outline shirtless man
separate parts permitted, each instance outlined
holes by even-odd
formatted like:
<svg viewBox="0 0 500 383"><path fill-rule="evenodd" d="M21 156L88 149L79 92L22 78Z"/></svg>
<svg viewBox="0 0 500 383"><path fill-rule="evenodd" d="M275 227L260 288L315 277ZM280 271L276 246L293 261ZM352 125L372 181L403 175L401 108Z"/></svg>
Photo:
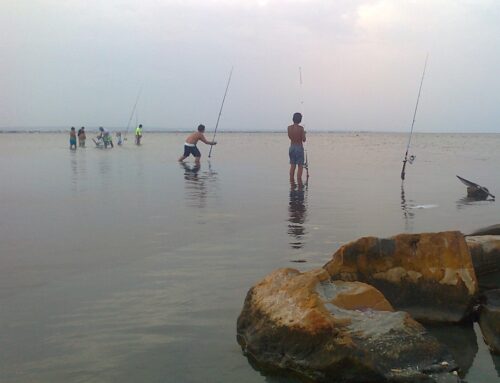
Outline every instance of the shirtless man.
<svg viewBox="0 0 500 383"><path fill-rule="evenodd" d="M293 118L294 125L288 126L288 136L291 142L289 150L290 166L290 182L294 182L295 170L298 165L297 176L297 183L302 186L302 176L304 161L304 151L303 144L306 140L306 135L303 126L299 125L302 119L301 113L294 113Z"/></svg>
<svg viewBox="0 0 500 383"><path fill-rule="evenodd" d="M197 127L197 132L194 132L188 136L185 142L184 147L184 154L180 157L178 161L181 162L185 160L191 153L195 158L195 164L199 166L200 162L201 154L196 146L196 145L199 140L203 142L208 145L216 145L216 141L208 141L203 134L205 130L205 126L201 124Z"/></svg>

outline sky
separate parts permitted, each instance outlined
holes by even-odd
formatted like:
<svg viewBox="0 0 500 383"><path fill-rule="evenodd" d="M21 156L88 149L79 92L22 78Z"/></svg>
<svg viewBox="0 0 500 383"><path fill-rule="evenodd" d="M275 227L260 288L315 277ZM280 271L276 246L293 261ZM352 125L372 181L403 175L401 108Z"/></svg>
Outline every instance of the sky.
<svg viewBox="0 0 500 383"><path fill-rule="evenodd" d="M137 117L146 130L191 130L203 122L211 131L215 126L230 69L235 67L219 126L220 131L260 130L275 131L285 129L295 111L304 112L303 124L309 131L409 131L425 60L429 56L415 127L416 132L500 132L500 0L134 0L1 0L0 8L0 128L66 128L70 126L105 127L118 130L126 127L138 94ZM302 72L302 85L299 78L299 66Z"/></svg>

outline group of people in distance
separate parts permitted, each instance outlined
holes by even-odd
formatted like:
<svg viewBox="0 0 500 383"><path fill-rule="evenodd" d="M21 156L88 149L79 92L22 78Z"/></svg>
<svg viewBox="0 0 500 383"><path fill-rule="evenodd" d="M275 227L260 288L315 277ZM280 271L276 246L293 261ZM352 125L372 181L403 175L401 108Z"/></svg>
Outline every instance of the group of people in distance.
<svg viewBox="0 0 500 383"><path fill-rule="evenodd" d="M289 175L291 184L295 184L295 172L297 169L297 183L299 187L302 187L302 175L305 161L304 154L304 148L303 144L306 140L306 133L303 126L300 124L302 120L302 114L297 112L292 116L293 124L288 127L288 136L290 140L289 154L290 164L290 168ZM195 132L191 133L186 139L184 146L184 154L177 160L182 163L188 156L193 155L195 159L195 165L200 166L201 153L196 146L199 140L208 145L216 145L217 141L209 141L204 137L205 126L200 124Z"/></svg>
<svg viewBox="0 0 500 383"><path fill-rule="evenodd" d="M302 120L302 114L297 112L292 116L293 124L288 127L288 136L290 140L289 154L290 164L290 169L289 174L291 183L295 184L295 172L297 169L297 183L301 188L302 184L302 176L304 165L304 148L303 144L306 140L306 133L303 126L300 124ZM197 147L198 140L208 145L216 145L217 141L208 141L204 136L205 126L201 123L195 132L192 133L185 139L183 155L177 161L182 162L192 154L195 159L195 165L200 167L201 154ZM114 147L111 136L108 131L100 126L97 141L93 140L98 146L101 141L105 148L109 146ZM70 149L76 149L76 143L77 135L74 127L72 127L70 133ZM78 132L79 147L85 147L85 141L86 137L84 127L82 127ZM135 144L140 145L142 137L142 123L136 128L135 135ZM122 145L122 139L121 132L117 132L118 145Z"/></svg>
<svg viewBox="0 0 500 383"><path fill-rule="evenodd" d="M79 147L85 147L86 135L84 126L78 130L78 133L76 133L75 127L71 127L70 132L70 149L76 150L77 146L77 137L78 141ZM112 149L114 146L111 134L107 130L102 127L99 127L98 135L93 140L97 147L102 147L107 148L109 145ZM135 131L135 141L136 145L140 145L142 137L142 124L139 124ZM116 132L117 144L122 146L122 136L121 132Z"/></svg>

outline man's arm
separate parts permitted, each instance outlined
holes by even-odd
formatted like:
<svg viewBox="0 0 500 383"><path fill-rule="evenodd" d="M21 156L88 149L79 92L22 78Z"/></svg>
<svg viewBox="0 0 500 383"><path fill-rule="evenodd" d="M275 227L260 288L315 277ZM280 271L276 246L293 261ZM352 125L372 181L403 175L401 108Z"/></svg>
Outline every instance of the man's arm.
<svg viewBox="0 0 500 383"><path fill-rule="evenodd" d="M208 141L203 134L200 134L200 135L199 139L203 142L208 145L214 145L217 143L214 141Z"/></svg>
<svg viewBox="0 0 500 383"><path fill-rule="evenodd" d="M302 130L302 141L305 142L306 140L306 133L303 127Z"/></svg>

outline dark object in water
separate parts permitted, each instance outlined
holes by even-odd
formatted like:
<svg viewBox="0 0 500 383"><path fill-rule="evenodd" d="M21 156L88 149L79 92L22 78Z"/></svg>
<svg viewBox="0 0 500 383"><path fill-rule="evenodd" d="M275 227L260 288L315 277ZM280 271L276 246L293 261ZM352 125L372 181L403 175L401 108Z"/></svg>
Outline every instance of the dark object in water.
<svg viewBox="0 0 500 383"><path fill-rule="evenodd" d="M303 263L307 262L306 260L302 259L298 259L296 260L292 260L289 262L299 263Z"/></svg>
<svg viewBox="0 0 500 383"><path fill-rule="evenodd" d="M490 195L495 200L495 196L491 194L487 188L479 185L473 182L467 180L457 175L457 178L463 183L467 186L467 196L476 200L486 200Z"/></svg>

